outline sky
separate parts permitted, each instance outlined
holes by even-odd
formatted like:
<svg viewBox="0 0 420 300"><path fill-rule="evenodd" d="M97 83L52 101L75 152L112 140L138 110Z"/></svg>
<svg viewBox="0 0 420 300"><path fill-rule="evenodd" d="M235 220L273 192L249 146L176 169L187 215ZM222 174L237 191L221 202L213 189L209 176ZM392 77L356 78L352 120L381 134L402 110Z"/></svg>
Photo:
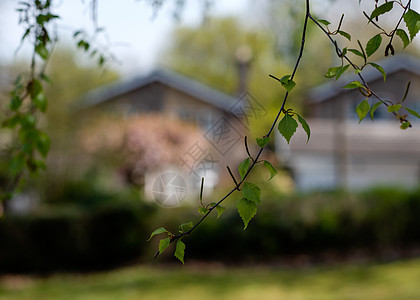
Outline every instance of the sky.
<svg viewBox="0 0 420 300"><path fill-rule="evenodd" d="M98 25L106 29L99 39L100 43L110 49L120 62L117 66L123 73L134 73L145 72L153 68L156 64L160 50L164 47L170 36L171 31L177 24L199 24L203 19L201 1L186 1L187 4L183 11L180 23L173 17L174 7L171 3L176 1L169 1L156 13L152 6L144 0L98 0ZM4 62L12 62L30 54L29 46L23 47L16 56L15 51L19 44L24 30L18 26L18 15L15 11L17 1L11 0L1 0L0 9L0 50L0 60ZM61 17L57 26L62 42L71 45L73 32L81 28L93 33L93 24L90 17L89 0L57 0L53 12ZM238 15L243 12L249 0L240 1L236 0L217 1L209 12L216 15Z"/></svg>
<svg viewBox="0 0 420 300"><path fill-rule="evenodd" d="M99 40L104 45L118 58L119 62L116 67L122 74L144 73L149 71L155 67L159 59L159 55L171 37L171 32L178 24L200 24L203 19L203 10L201 6L201 1L193 0L186 0L186 5L179 23L173 17L174 9L173 5L176 1L166 0L167 4L156 13L148 0L98 0L98 25L106 29ZM19 44L24 30L18 25L18 15L15 11L17 0L0 0L0 63L10 63L30 54L30 48L26 45L16 56L15 51ZM90 0L56 0L53 12L61 16L57 26L62 42L69 45L75 42L71 39L73 32L82 28L92 32L93 28L89 7ZM214 5L208 12L212 15L226 15L247 16L251 22L257 5L265 0L216 0ZM313 0L312 5L317 14L329 14L334 16L334 8L353 10L358 0L346 1L332 5L327 0ZM420 1L413 1L413 7L420 9ZM361 5L370 5L372 1L363 0Z"/></svg>

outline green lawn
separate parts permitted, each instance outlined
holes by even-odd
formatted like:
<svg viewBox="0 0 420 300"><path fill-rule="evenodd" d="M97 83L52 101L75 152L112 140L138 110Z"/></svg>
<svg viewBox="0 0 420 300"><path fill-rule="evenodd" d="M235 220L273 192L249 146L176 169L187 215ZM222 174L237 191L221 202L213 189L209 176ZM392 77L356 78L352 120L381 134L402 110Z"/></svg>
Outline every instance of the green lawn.
<svg viewBox="0 0 420 300"><path fill-rule="evenodd" d="M279 299L323 299L420 299L420 259L392 263L364 266L326 267L292 270L266 267L234 268L226 268L222 266L210 266L191 265L164 267L160 265L138 266L107 272L86 275L78 274L55 275L47 278L36 278L24 276L0 276L0 300L49 299L53 300L62 299L169 299L173 300L180 299L256 299L260 300Z"/></svg>

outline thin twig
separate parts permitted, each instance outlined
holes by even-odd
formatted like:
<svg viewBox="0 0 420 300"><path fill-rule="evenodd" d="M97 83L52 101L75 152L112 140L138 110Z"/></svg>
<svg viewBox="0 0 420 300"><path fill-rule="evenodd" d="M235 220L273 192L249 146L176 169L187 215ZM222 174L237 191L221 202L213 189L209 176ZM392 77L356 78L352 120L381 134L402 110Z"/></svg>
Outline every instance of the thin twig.
<svg viewBox="0 0 420 300"><path fill-rule="evenodd" d="M208 209L207 213L201 217L197 223L189 230L187 232L175 235L171 238L170 243L174 242L187 235L191 234L207 217L214 209L234 193L241 185L245 180L252 170L256 164L263 151L264 147L261 147L258 152L255 158L240 182L223 197L214 205ZM305 0L306 4L306 12L305 16L300 49L290 80L293 80L301 60L303 53L305 43L306 39L306 35L308 20L310 17L310 0ZM269 137L273 130L277 122L284 110L284 108L288 99L289 93L287 90L284 97L283 101L279 110L268 132L264 137ZM160 254L157 252L155 256L156 257Z"/></svg>

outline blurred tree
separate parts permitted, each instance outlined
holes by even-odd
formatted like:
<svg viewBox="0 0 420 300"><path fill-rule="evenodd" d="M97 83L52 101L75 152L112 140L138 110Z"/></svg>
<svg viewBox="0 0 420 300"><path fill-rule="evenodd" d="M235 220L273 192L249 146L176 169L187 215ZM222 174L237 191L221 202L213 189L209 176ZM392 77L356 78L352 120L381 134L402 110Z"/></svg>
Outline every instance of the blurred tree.
<svg viewBox="0 0 420 300"><path fill-rule="evenodd" d="M76 105L75 101L83 94L92 89L115 80L119 78L119 74L111 70L101 70L96 67L94 63L86 63L81 55L71 48L58 47L53 53L50 58L47 68L50 80L45 86L45 95L49 100L47 112L39 118L39 125L49 136L51 140L51 145L48 160L48 172L43 172L36 181L39 186L41 194L48 193L51 197L62 187L61 183L70 180L74 177L81 175L77 168L82 168L83 164L82 153L83 149L78 147L77 134L80 123L79 113L75 110ZM11 78L23 69L24 64L17 61L14 65L6 67Z"/></svg>
<svg viewBox="0 0 420 300"><path fill-rule="evenodd" d="M173 34L173 38L163 54L163 65L184 74L231 95L240 96L243 91L240 90L240 80L246 80L246 90L252 94L264 107L270 116L275 114L278 102L284 91L278 89L278 84L267 76L269 72L280 74L286 72L287 65L273 50L273 38L269 31L257 27L251 28L239 20L231 17L226 18L208 18L205 23L200 26L186 26L177 28ZM250 126L256 135L260 135L267 126L270 118L268 117L263 120L259 119ZM247 66L247 70L239 70L240 61ZM299 106L298 98L292 105ZM240 75L246 77L241 79Z"/></svg>

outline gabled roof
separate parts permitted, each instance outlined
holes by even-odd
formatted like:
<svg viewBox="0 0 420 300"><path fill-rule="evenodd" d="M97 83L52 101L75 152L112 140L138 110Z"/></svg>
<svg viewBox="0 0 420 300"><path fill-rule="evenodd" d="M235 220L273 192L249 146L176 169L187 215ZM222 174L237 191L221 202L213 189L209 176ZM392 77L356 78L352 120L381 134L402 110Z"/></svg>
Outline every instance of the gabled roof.
<svg viewBox="0 0 420 300"><path fill-rule="evenodd" d="M342 88L346 84L351 81L360 80L358 76L354 74L343 76L338 80L331 79L330 81L315 88L310 92L309 97L311 102L322 102L338 95L349 91ZM420 77L420 59L416 57L405 55L397 55L380 61L377 63L383 68L387 75L387 76L401 71L407 71ZM367 66L361 73L365 80L369 83L382 78L381 73L372 66Z"/></svg>
<svg viewBox="0 0 420 300"><path fill-rule="evenodd" d="M157 70L146 76L142 75L112 83L89 92L81 99L81 107L86 108L101 104L146 86L153 83L160 83L198 99L222 110L227 111L230 109L237 99L205 85L199 82L175 72L167 70Z"/></svg>

